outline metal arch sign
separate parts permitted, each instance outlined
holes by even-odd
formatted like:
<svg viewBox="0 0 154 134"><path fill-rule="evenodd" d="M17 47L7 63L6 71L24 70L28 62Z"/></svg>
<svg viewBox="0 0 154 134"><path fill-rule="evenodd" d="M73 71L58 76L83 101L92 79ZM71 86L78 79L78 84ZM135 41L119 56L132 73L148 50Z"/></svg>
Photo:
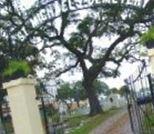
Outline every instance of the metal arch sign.
<svg viewBox="0 0 154 134"><path fill-rule="evenodd" d="M89 8L94 6L98 6L104 4L118 4L118 3L127 5L131 5L140 7L144 7L145 3L146 5L147 0L62 0L62 7L63 11L64 11L68 10L66 8L66 3L68 3L68 6L70 10L75 10L80 8L84 8L88 7L86 8L90 7Z"/></svg>
<svg viewBox="0 0 154 134"><path fill-rule="evenodd" d="M37 13L32 17L27 20L28 21L32 24L33 27L39 27L45 20L50 19L55 20L55 19L60 17L62 12L70 11L71 12L75 11L82 10L94 7L104 6L108 4L117 4L130 5L134 7L141 7L141 8L145 6L148 1L149 0L60 0L41 0L41 4L46 6L42 9L40 9L38 13ZM23 36L27 35L27 32L25 28L23 27L19 33L19 37ZM22 7L20 7L20 12L22 9ZM22 34L21 32L22 30ZM23 11L24 13L24 10ZM24 35L23 34L24 32Z"/></svg>
<svg viewBox="0 0 154 134"><path fill-rule="evenodd" d="M40 18L40 20L46 20L48 18L52 18L54 19L60 17L61 13L61 12L72 11L72 12L75 11L86 9L94 7L104 6L106 4L117 4L130 5L136 7L144 7L146 4L148 0L61 0L61 2L58 1L60 0L42 0L41 3L41 4L46 5L46 8L41 10L40 11L36 16L38 16L31 19L31 23L35 26L37 26L39 22L38 23L38 18ZM46 4L49 3L51 4Z"/></svg>

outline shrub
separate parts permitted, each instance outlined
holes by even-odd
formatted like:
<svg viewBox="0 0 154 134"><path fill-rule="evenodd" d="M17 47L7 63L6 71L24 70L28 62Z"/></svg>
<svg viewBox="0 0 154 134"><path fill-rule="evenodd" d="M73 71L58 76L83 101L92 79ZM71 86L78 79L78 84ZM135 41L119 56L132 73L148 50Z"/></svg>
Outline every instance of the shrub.
<svg viewBox="0 0 154 134"><path fill-rule="evenodd" d="M149 32L144 33L141 38L141 41L144 43L151 41L154 41L154 27L152 27L147 31Z"/></svg>
<svg viewBox="0 0 154 134"><path fill-rule="evenodd" d="M31 73L31 69L27 61L17 60L10 60L8 63L7 67L8 68L4 69L3 76L4 80L8 81L6 80L16 79L20 77L24 77L29 76L27 75Z"/></svg>

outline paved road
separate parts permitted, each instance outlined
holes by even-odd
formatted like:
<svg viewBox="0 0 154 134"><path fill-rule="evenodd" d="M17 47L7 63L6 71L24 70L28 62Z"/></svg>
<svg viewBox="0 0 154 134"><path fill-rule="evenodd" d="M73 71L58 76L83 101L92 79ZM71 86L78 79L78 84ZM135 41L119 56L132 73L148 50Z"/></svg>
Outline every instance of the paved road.
<svg viewBox="0 0 154 134"><path fill-rule="evenodd" d="M121 111L115 115L111 117L104 122L94 130L89 134L133 134L130 127L129 118L128 114L126 110L123 110Z"/></svg>

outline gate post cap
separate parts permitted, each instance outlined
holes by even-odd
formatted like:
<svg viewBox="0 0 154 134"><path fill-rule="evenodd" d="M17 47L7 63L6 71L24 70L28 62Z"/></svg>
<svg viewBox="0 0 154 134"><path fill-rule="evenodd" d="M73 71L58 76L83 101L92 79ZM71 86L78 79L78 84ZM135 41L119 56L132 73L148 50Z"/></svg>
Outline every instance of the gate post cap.
<svg viewBox="0 0 154 134"><path fill-rule="evenodd" d="M7 89L21 85L36 85L37 83L36 79L26 78L18 78L20 79L12 80L8 82L3 83L3 88L6 89Z"/></svg>
<svg viewBox="0 0 154 134"><path fill-rule="evenodd" d="M148 53L149 57L150 57L154 56L154 48L152 49L148 49Z"/></svg>

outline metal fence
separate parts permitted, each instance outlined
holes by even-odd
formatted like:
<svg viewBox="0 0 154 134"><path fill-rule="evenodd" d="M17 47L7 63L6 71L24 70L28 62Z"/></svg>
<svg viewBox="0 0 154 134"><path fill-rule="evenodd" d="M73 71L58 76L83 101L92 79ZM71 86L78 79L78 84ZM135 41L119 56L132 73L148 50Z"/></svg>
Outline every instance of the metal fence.
<svg viewBox="0 0 154 134"><path fill-rule="evenodd" d="M0 134L14 134L13 126L12 121L10 110L9 106L8 105L8 101L3 101L5 102L1 103L1 108L0 123Z"/></svg>
<svg viewBox="0 0 154 134"><path fill-rule="evenodd" d="M41 105L40 110L43 123L45 129L45 133L48 134L64 134L64 130L66 126L64 125L66 124L64 119L63 119L61 114L56 110L55 111L50 101L49 102L46 100L50 99L48 97L50 96L43 95L40 97L41 103Z"/></svg>
<svg viewBox="0 0 154 134"><path fill-rule="evenodd" d="M130 76L126 81L127 86L129 87L129 91L126 96L128 104L128 109L130 120L132 130L134 133L135 134L154 134L154 127L153 129L154 123L154 108L153 110L154 102L153 82L154 80L152 75L150 74L148 74L147 67L143 67L145 68L139 68L135 75Z"/></svg>

